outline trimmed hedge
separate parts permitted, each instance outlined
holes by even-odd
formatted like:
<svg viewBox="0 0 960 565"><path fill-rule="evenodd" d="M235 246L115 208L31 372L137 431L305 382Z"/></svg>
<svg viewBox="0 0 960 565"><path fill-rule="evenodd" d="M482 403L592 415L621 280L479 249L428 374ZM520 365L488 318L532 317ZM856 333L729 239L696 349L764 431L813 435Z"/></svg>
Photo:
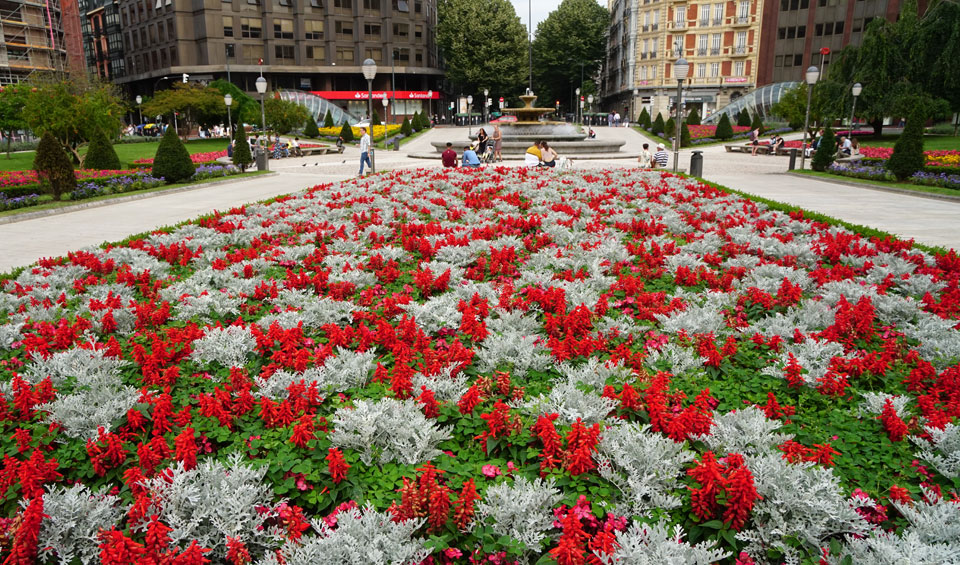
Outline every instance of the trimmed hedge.
<svg viewBox="0 0 960 565"><path fill-rule="evenodd" d="M189 153L183 144L174 128L167 128L155 155L152 171L152 175L158 178L163 178L167 183L171 184L188 179L194 174L196 168L190 157ZM242 132L244 128L236 128Z"/></svg>
<svg viewBox="0 0 960 565"><path fill-rule="evenodd" d="M122 168L119 158L116 152L107 137L102 131L98 129L90 143L86 154L83 161L83 168L97 170L118 170Z"/></svg>
<svg viewBox="0 0 960 565"><path fill-rule="evenodd" d="M76 187L76 180L73 165L59 141L48 131L43 134L35 155L33 166L46 187L56 201L60 200L62 194L72 192Z"/></svg>

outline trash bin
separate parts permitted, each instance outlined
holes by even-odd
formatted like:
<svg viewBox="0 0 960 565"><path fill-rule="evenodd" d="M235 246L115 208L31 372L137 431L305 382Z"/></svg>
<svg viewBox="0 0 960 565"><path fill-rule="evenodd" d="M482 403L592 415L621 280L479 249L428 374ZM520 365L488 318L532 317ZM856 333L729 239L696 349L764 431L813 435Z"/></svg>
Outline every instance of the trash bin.
<svg viewBox="0 0 960 565"><path fill-rule="evenodd" d="M395 138L393 141L393 150L395 151L399 151L400 147L400 138Z"/></svg>
<svg viewBox="0 0 960 565"><path fill-rule="evenodd" d="M796 166L796 160L798 151L797 148L791 148L790 151L788 170L794 170Z"/></svg>
<svg viewBox="0 0 960 565"><path fill-rule="evenodd" d="M268 160L268 156L266 151L262 150L257 152L256 159L257 171L269 171Z"/></svg>
<svg viewBox="0 0 960 565"><path fill-rule="evenodd" d="M696 177L702 177L703 162L702 151L693 151L692 153L690 167L690 175Z"/></svg>

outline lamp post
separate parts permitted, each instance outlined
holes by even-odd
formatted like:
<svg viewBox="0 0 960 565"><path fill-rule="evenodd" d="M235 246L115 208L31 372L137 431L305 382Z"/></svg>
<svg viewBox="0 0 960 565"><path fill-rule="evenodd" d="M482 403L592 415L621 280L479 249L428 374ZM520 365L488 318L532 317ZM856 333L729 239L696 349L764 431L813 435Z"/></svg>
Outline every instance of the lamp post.
<svg viewBox="0 0 960 565"><path fill-rule="evenodd" d="M228 134L228 137L232 139L232 117L231 108L233 100L231 95L229 93L224 95L224 102L227 107L228 111L228 126L227 130Z"/></svg>
<svg viewBox="0 0 960 565"><path fill-rule="evenodd" d="M818 68L814 66L810 66L805 73L805 81L808 87L808 93L803 135L803 139L801 147L801 164L800 169L804 170L805 166L806 144L808 127L809 127L810 108L812 99L812 92L814 86L818 80L820 72Z"/></svg>
<svg viewBox="0 0 960 565"><path fill-rule="evenodd" d="M376 63L373 59L369 58L362 63L362 72L364 77L368 83L368 106L369 126L372 133L372 117L373 113L372 102L372 84L377 72L377 67ZM372 145L369 152L369 154L371 161L371 166L370 168L372 173L376 173L375 162L375 157Z"/></svg>
<svg viewBox="0 0 960 565"><path fill-rule="evenodd" d="M855 83L852 88L853 103L852 105L850 121L850 131L848 137L853 138L854 125L853 125L855 110L856 102L858 97L862 91L862 85L859 83Z"/></svg>
<svg viewBox="0 0 960 565"><path fill-rule="evenodd" d="M674 142L674 172L678 172L680 142L682 122L681 115L682 84L689 71L689 65L685 58L681 58L674 64L674 71L677 82L676 115L676 134Z"/></svg>
<svg viewBox="0 0 960 565"><path fill-rule="evenodd" d="M382 105L384 109L384 115L386 118L387 109L389 102L388 98L385 95L382 101ZM387 151L387 143L386 126L387 122L385 119L384 124L384 150Z"/></svg>
<svg viewBox="0 0 960 565"><path fill-rule="evenodd" d="M468 127L468 138L472 136L472 105L473 99L472 95L468 95L467 99L468 105L467 111L468 117L467 115Z"/></svg>
<svg viewBox="0 0 960 565"><path fill-rule="evenodd" d="M484 103L483 120L485 124L487 121L487 110L489 102L488 96L489 94L489 89L485 88L483 91L484 95Z"/></svg>
<svg viewBox="0 0 960 565"><path fill-rule="evenodd" d="M141 105L143 100L141 95L137 95L135 99L138 107L139 120L139 124L142 128L143 122L142 117L142 110ZM142 130L141 128L141 136L142 134Z"/></svg>
<svg viewBox="0 0 960 565"><path fill-rule="evenodd" d="M261 71L261 75L255 82L256 89L260 96L261 114L261 132L265 137L266 135L264 101L264 95L267 89L267 81L262 75L262 69ZM269 145L269 139L263 149L265 158L264 162L268 164L269 156L266 149ZM264 170L269 170L269 165L267 165Z"/></svg>
<svg viewBox="0 0 960 565"><path fill-rule="evenodd" d="M581 90L579 87L575 89L575 105L580 99L580 94ZM574 122L579 124L580 118L577 109L577 105L574 109L575 113ZM579 103L579 107L582 108L582 103Z"/></svg>
<svg viewBox="0 0 960 565"><path fill-rule="evenodd" d="M428 100L428 121L432 126L432 90L428 90L427 94Z"/></svg>
<svg viewBox="0 0 960 565"><path fill-rule="evenodd" d="M594 100L594 96L591 94L592 95L588 95L587 99L588 105L588 112L592 114L593 114L593 110L592 105ZM590 126L592 123L594 116L591 115L589 119Z"/></svg>
<svg viewBox="0 0 960 565"><path fill-rule="evenodd" d="M639 89L633 89L633 96L631 100L631 116L630 121L635 122L638 120L638 116L635 110L636 104L636 100L639 95Z"/></svg>

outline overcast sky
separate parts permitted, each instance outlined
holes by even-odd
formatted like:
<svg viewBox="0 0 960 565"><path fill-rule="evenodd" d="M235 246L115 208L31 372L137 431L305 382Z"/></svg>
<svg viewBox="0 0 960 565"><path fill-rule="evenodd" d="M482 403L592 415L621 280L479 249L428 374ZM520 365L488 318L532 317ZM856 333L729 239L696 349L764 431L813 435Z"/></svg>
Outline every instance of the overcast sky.
<svg viewBox="0 0 960 565"><path fill-rule="evenodd" d="M539 23L544 20L547 16L559 6L562 0L511 0L516 12L525 27L528 22L529 6L532 10L532 15L533 23L532 28L535 32ZM606 7L607 3L606 0L597 0L600 5Z"/></svg>

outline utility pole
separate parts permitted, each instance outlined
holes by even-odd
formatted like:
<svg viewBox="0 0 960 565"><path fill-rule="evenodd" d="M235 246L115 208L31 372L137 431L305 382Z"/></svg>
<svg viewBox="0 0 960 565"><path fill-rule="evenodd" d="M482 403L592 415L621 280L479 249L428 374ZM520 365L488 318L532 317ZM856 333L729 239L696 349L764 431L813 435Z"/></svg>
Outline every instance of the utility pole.
<svg viewBox="0 0 960 565"><path fill-rule="evenodd" d="M533 93L532 84L533 75L532 56L532 0L528 0L528 42L529 64L529 91Z"/></svg>

